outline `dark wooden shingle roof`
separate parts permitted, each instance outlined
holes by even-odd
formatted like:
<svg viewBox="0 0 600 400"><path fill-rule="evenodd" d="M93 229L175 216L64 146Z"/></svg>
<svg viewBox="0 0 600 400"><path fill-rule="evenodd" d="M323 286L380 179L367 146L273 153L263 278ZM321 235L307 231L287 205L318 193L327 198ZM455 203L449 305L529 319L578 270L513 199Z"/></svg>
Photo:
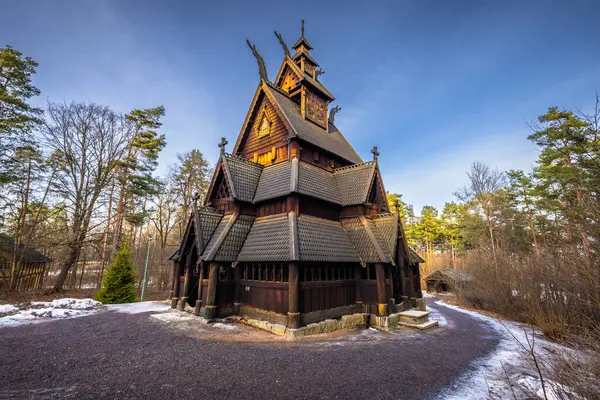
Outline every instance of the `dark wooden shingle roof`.
<svg viewBox="0 0 600 400"><path fill-rule="evenodd" d="M239 254L237 260L243 262L259 262L289 261L290 257L290 244L289 221L288 214L279 214L257 218L254 223Z"/></svg>
<svg viewBox="0 0 600 400"><path fill-rule="evenodd" d="M305 162L300 162L298 170L298 188L297 192L303 194L318 198L335 204L341 204L341 198L336 181L332 173L321 168Z"/></svg>
<svg viewBox="0 0 600 400"><path fill-rule="evenodd" d="M339 156L353 163L363 163L360 157L335 126L330 124L329 131L308 120L302 118L298 105L286 95L280 92L278 88L269 83L265 83L264 87L275 100L279 108L291 126L293 130L294 135L301 139Z"/></svg>
<svg viewBox="0 0 600 400"><path fill-rule="evenodd" d="M340 193L340 203L345 206L350 205L362 204L366 202L376 169L376 165L373 161L336 169L332 172L337 183L337 187Z"/></svg>
<svg viewBox="0 0 600 400"><path fill-rule="evenodd" d="M228 155L222 155L221 161L232 184L233 197L241 201L252 202L254 197L257 186L263 167L259 164L244 159L240 157Z"/></svg>
<svg viewBox="0 0 600 400"><path fill-rule="evenodd" d="M344 230L340 222L328 220L306 215L300 215L298 218L298 233L300 260L305 261L340 262L360 262L360 258L348 236Z"/></svg>
<svg viewBox="0 0 600 400"><path fill-rule="evenodd" d="M258 181L255 195L253 201L256 203L262 201L287 195L291 192L291 180L292 176L291 163L290 161L286 161L271 166L265 167Z"/></svg>

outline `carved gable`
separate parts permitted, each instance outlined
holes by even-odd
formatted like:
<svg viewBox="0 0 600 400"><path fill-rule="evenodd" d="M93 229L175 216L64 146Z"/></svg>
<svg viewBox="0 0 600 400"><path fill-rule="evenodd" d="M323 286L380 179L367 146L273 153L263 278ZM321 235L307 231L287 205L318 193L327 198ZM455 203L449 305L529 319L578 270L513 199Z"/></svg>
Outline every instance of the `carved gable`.
<svg viewBox="0 0 600 400"><path fill-rule="evenodd" d="M220 165L215 179L211 188L211 190L207 198L211 200L226 199L232 197L232 192L224 172L222 164Z"/></svg>
<svg viewBox="0 0 600 400"><path fill-rule="evenodd" d="M306 118L316 123L324 128L327 128L328 109L328 105L326 101L317 95L307 90L305 97L305 114Z"/></svg>
<svg viewBox="0 0 600 400"><path fill-rule="evenodd" d="M370 214L378 214L382 212L389 211L388 208L387 198L385 190L379 169L377 168L369 191L368 200L370 204L369 208Z"/></svg>
<svg viewBox="0 0 600 400"><path fill-rule="evenodd" d="M280 79L278 85L282 90L288 93L293 89L297 87L300 79L296 73L292 72L290 68L286 66L286 70Z"/></svg>
<svg viewBox="0 0 600 400"><path fill-rule="evenodd" d="M243 134L244 136L236 153L246 159L256 161L255 157L259 156L275 148L279 148L287 144L288 130L277 113L275 108L271 103L267 96L262 92L259 97Z"/></svg>

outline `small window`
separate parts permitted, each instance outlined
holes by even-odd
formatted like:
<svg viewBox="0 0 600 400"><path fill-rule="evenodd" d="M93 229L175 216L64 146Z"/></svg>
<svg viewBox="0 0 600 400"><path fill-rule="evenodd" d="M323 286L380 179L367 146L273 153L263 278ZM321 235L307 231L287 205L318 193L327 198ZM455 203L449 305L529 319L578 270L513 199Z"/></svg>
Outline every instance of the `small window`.
<svg viewBox="0 0 600 400"><path fill-rule="evenodd" d="M259 126L258 135L260 137L262 137L270 135L270 130L271 124L266 115L264 113Z"/></svg>
<svg viewBox="0 0 600 400"><path fill-rule="evenodd" d="M314 152L313 153L313 161L318 162L319 162L319 153L320 152L316 151Z"/></svg>

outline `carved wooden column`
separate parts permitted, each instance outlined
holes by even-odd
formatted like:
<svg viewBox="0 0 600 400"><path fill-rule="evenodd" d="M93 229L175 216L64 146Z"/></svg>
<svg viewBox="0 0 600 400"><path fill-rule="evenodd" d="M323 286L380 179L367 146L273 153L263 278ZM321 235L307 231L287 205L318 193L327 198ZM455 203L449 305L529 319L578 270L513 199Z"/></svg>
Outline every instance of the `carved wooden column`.
<svg viewBox="0 0 600 400"><path fill-rule="evenodd" d="M201 260L200 265L198 281L198 296L195 307L194 314L199 317L202 306L203 278L204 274L205 262Z"/></svg>
<svg viewBox="0 0 600 400"><path fill-rule="evenodd" d="M216 295L218 275L218 271L219 265L215 262L210 262L209 267L209 271L207 292L207 296L205 308L205 313L204 317L207 319L212 319L216 318L217 312L216 299Z"/></svg>
<svg viewBox="0 0 600 400"><path fill-rule="evenodd" d="M173 265L173 269L171 297L171 308L176 308L179 299L180 275L180 266L178 261L174 260Z"/></svg>
<svg viewBox="0 0 600 400"><path fill-rule="evenodd" d="M385 271L384 265L380 263L375 263L376 275L377 300L378 304L378 315L383 316L387 315L387 308L388 306L386 296Z"/></svg>
<svg viewBox="0 0 600 400"><path fill-rule="evenodd" d="M289 267L288 282L289 286L288 290L289 296L288 327L292 329L296 329L300 328L299 297L299 277L298 264L294 262L290 262Z"/></svg>
<svg viewBox="0 0 600 400"><path fill-rule="evenodd" d="M356 284L356 304L357 312L359 313L363 313L362 288L361 270L363 267L359 265L354 268L354 277Z"/></svg>
<svg viewBox="0 0 600 400"><path fill-rule="evenodd" d="M240 312L240 297L242 272L242 266L238 264L233 271L235 275L235 280L234 303L234 314L239 316Z"/></svg>

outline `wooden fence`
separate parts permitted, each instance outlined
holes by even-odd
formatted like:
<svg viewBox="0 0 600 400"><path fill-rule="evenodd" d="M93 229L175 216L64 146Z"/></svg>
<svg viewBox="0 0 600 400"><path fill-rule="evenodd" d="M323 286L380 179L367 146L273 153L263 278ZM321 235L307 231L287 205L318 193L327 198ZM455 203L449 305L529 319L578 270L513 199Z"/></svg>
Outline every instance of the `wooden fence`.
<svg viewBox="0 0 600 400"><path fill-rule="evenodd" d="M13 290L18 291L30 291L37 290L41 287L47 264L46 262L38 262L34 263L30 263L22 264L16 271L13 285ZM11 263L7 264L0 264L0 289L7 289L11 280Z"/></svg>

